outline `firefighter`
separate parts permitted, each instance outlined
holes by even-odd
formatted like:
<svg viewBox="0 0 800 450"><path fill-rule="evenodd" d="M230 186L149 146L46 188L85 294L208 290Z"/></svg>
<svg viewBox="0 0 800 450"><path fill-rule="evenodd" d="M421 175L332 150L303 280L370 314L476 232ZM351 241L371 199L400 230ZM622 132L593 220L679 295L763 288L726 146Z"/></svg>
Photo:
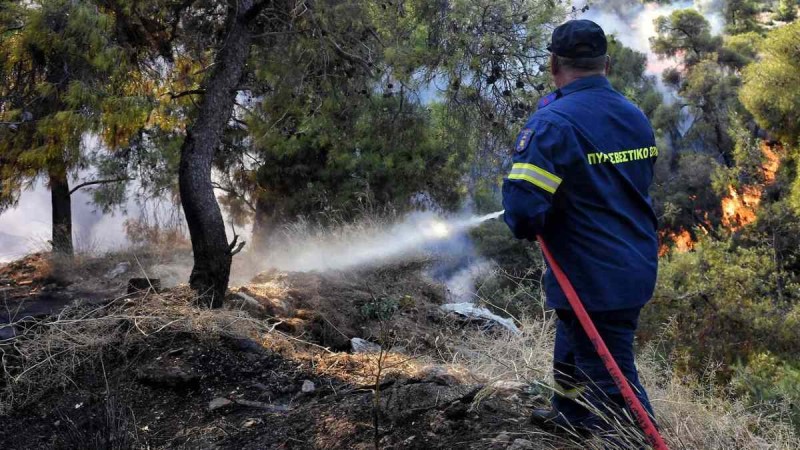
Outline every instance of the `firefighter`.
<svg viewBox="0 0 800 450"><path fill-rule="evenodd" d="M607 78L609 67L606 37L601 27L589 20L570 20L553 30L550 46L550 69L557 91L543 98L516 140L511 171L503 183L504 220L517 238L534 240L539 234L548 245L555 259L571 281L605 342L648 413L652 416L652 407L640 382L634 362L633 343L641 309L653 295L657 271L657 221L648 191L652 181L658 150L651 125L639 109L611 86ZM558 318L554 354L555 392L551 410L534 410L532 420L542 425L590 430L610 428L606 417L621 413L625 405L620 392L571 309L563 291L548 267L544 280L547 305L554 309Z"/></svg>

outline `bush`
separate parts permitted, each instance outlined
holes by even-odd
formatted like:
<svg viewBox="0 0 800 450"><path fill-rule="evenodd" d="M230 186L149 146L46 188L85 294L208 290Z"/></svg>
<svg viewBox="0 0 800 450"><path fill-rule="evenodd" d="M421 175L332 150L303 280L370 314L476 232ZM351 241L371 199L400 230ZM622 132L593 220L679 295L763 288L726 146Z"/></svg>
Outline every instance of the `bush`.
<svg viewBox="0 0 800 450"><path fill-rule="evenodd" d="M725 363L720 375L720 381L727 381L731 374L731 365L760 352L769 351L779 356L788 358L795 357L797 340L800 335L800 305L796 304L797 290L788 274L776 268L774 251L768 244L745 248L732 239L719 241L706 238L697 243L693 252L672 255L662 260L654 301L643 311L641 334L645 339L658 335L664 323L673 320L675 325L666 340L666 350L682 362L681 369L695 372L704 370L710 360Z"/></svg>
<svg viewBox="0 0 800 450"><path fill-rule="evenodd" d="M361 315L366 319L371 319L383 321L389 320L400 308L400 302L396 299L384 296L379 296L361 306L359 310Z"/></svg>
<svg viewBox="0 0 800 450"><path fill-rule="evenodd" d="M791 415L790 419L796 426L800 426L800 365L793 365L781 360L769 352L764 352L752 356L746 365L736 365L732 385L737 393L748 398L750 402L769 413L782 412L788 404Z"/></svg>

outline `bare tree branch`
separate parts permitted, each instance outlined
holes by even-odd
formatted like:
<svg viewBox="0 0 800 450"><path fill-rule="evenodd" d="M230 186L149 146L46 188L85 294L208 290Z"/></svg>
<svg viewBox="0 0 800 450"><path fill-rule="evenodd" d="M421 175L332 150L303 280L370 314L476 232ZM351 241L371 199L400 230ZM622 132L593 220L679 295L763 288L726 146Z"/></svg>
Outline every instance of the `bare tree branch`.
<svg viewBox="0 0 800 450"><path fill-rule="evenodd" d="M164 96L168 96L173 100L184 96L191 95L196 95L205 94L205 89L193 89L191 90L182 91L177 93L171 91L162 95Z"/></svg>
<svg viewBox="0 0 800 450"><path fill-rule="evenodd" d="M107 184L118 182L129 181L133 179L125 177L123 178L96 180L82 183L72 188L69 192L70 195L82 188L90 185Z"/></svg>
<svg viewBox="0 0 800 450"><path fill-rule="evenodd" d="M246 243L246 241L242 241L237 243L239 236L238 234L234 234L234 238L232 242L230 243L229 248L231 256L232 256L238 253L242 250Z"/></svg>
<svg viewBox="0 0 800 450"><path fill-rule="evenodd" d="M256 211L255 206L249 201L247 199L244 195L232 189L224 187L218 183L212 182L212 187L232 195L238 198L243 202L254 212Z"/></svg>

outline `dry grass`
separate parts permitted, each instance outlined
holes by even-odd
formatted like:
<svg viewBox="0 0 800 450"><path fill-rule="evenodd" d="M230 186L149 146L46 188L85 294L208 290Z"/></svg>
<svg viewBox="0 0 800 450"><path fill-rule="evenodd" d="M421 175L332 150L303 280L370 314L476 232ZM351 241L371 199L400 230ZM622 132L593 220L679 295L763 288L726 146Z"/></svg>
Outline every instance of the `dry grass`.
<svg viewBox="0 0 800 450"><path fill-rule="evenodd" d="M650 346L640 353L637 363L643 382L647 389L657 416L657 421L671 449L800 449L800 437L788 421L788 415L766 415L746 406L744 402L727 396L724 391L711 389L701 381L675 376L668 366L659 361L655 346ZM489 386L502 386L504 381L521 381L539 388L543 394L551 393L552 348L554 332L554 320L520 318L522 333L518 335L508 333L501 336L492 336L477 332L459 336L457 340L444 345L450 352L442 351L442 361L462 366ZM581 448L645 448L641 437L632 423L618 423L619 419L606 418L615 430L611 442L598 440L580 443ZM536 432L536 439L541 439L541 432ZM563 442L553 448L563 448Z"/></svg>
<svg viewBox="0 0 800 450"><path fill-rule="evenodd" d="M92 365L99 367L102 358L113 353L124 354L128 349L165 335L188 333L200 339L212 339L222 336L246 337L259 342L263 347L304 364L320 376L335 377L357 386L371 386L374 382L377 354L352 354L332 352L321 346L275 329L276 321L256 319L243 309L243 304L230 300L223 309L212 310L194 307L194 292L184 284L163 293L149 293L143 297L131 298L120 297L101 307L91 307L78 304L66 308L57 316L41 320L12 324L23 331L15 338L0 342L0 366L6 385L0 387L0 416L36 401L53 388L74 384L72 377L81 366ZM423 359L388 350L383 353L384 378L420 376L426 369ZM279 283L259 287L271 296L285 295L286 287Z"/></svg>
<svg viewBox="0 0 800 450"><path fill-rule="evenodd" d="M0 343L1 367L5 384L0 385L0 416L36 401L53 388L70 385L76 369L87 364L96 364L112 352L120 352L165 334L189 333L203 339L225 336L248 337L285 356L306 364L319 375L340 378L357 387L369 387L375 384L376 355L335 353L274 329L274 322L254 319L231 301L223 310L199 309L193 306L194 293L184 285L161 294L152 293L137 299L118 298L101 307L70 306L55 317L22 324L23 332L15 338ZM668 364L658 358L657 344L641 351L638 362L643 381L649 393L664 435L672 449L800 449L800 438L782 414L765 415L701 380L675 376ZM475 399L479 402L504 382L520 382L533 386L546 397L551 391L551 367L554 324L551 316L519 318L522 334L485 333L469 328L441 327L432 353L414 357L398 352L383 353L383 379L399 376L422 377L431 361L447 365L449 372L464 381L485 383L488 387ZM579 444L537 432L528 437L537 442L553 442L550 448L643 448L640 436L630 424L616 426L618 445L598 440ZM277 281L255 287L262 296L278 298L287 295L287 286Z"/></svg>
<svg viewBox="0 0 800 450"><path fill-rule="evenodd" d="M89 307L78 304L68 307L55 317L13 324L22 332L14 338L4 341L0 347L5 384L0 392L0 415L7 414L13 407L20 407L35 401L52 388L72 384L71 377L81 365L97 363L104 354L121 353L149 338L172 333L191 333L201 339L213 338L223 335L261 338L268 333L281 336L268 322L255 319L232 303L224 310L201 309L194 306L194 293L187 286L181 286L162 294L150 293L143 297L131 299L120 297L101 307ZM284 335L284 340L293 338Z"/></svg>
<svg viewBox="0 0 800 450"><path fill-rule="evenodd" d="M724 389L714 389L712 381L676 376L663 362L659 362L654 346L649 346L639 358L638 364L643 381L647 387L660 424L665 430L665 436L672 448L697 449L800 449L800 437L789 421L788 404L785 408L787 413L769 415L747 405L744 400L731 397ZM713 379L713 374L703 378Z"/></svg>

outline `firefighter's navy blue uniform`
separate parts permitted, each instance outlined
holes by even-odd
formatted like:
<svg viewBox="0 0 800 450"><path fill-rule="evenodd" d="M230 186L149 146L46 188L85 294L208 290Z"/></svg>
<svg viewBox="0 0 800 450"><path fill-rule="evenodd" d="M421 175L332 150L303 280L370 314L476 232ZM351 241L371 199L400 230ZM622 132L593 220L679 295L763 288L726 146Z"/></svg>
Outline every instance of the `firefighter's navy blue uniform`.
<svg viewBox="0 0 800 450"><path fill-rule="evenodd" d="M517 138L511 171L503 185L504 219L516 237L534 240L538 234L546 241L554 257L571 281L615 358L647 409L653 412L639 381L634 363L632 344L640 309L652 297L657 273L657 222L648 192L653 176L654 163L658 153L653 131L645 115L622 95L614 90L603 75L595 75L577 79L544 99ZM597 425L599 419L568 399L583 388L586 392L585 399L600 408L623 404L620 393L573 314L566 297L549 269L544 278L548 306L556 309L559 317L557 332L554 369L563 394L554 396L553 407L574 423Z"/></svg>
<svg viewBox="0 0 800 450"><path fill-rule="evenodd" d="M576 80L545 99L542 106L529 120L517 139L512 169L503 186L504 219L516 237L534 239L537 234L544 238L557 261L573 283L587 310L596 311L641 307L649 300L653 292L657 269L657 221L648 192L653 176L653 164L658 153L651 125L640 110L612 88L605 76L597 75ZM548 305L554 308L569 308L568 301L549 270L544 282Z"/></svg>

